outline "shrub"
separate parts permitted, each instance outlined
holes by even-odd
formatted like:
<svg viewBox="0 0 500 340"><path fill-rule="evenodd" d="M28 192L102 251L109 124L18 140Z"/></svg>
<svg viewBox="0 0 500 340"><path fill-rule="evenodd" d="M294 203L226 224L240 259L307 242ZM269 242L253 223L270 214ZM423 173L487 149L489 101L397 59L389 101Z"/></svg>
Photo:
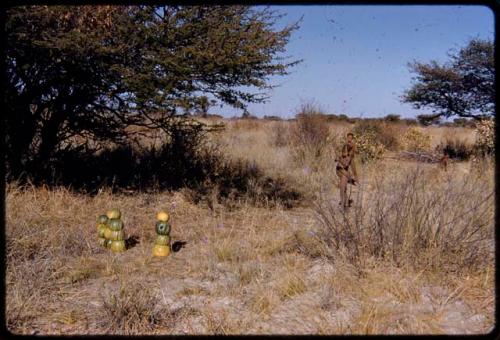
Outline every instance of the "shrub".
<svg viewBox="0 0 500 340"><path fill-rule="evenodd" d="M366 134L371 135L378 143L383 145L385 149L392 150L396 150L399 146L399 141L397 137L399 133L399 128L394 124L389 123L377 120L360 120L356 125L353 131L353 133L359 136Z"/></svg>
<svg viewBox="0 0 500 340"><path fill-rule="evenodd" d="M415 119L406 118L401 120L403 122L408 126L414 126L418 125L418 121Z"/></svg>
<svg viewBox="0 0 500 340"><path fill-rule="evenodd" d="M384 118L385 121L392 122L399 122L400 120L400 115L394 114L390 114L385 117Z"/></svg>
<svg viewBox="0 0 500 340"><path fill-rule="evenodd" d="M464 140L457 138L446 138L444 142L440 143L436 148L436 151L443 154L447 154L450 158L460 160L468 160L472 156L473 150L471 146Z"/></svg>
<svg viewBox="0 0 500 340"><path fill-rule="evenodd" d="M291 141L293 147L292 151L295 159L299 164L314 163L319 159L328 143L329 131L325 116L322 111L313 104L303 104L301 107L299 112L296 116L296 121L294 125L292 125L290 133Z"/></svg>
<svg viewBox="0 0 500 340"><path fill-rule="evenodd" d="M493 118L488 120L484 120L480 121L476 124L475 134L476 132L476 138L475 149L477 154L481 156L486 156L494 154L494 122Z"/></svg>
<svg viewBox="0 0 500 340"><path fill-rule="evenodd" d="M467 270L488 265L494 260L494 184L491 176L454 176L438 183L431 180L433 173L420 167L414 167L404 172L399 169L383 169L373 182L373 189L364 192L362 185L357 191L354 198L355 204L347 215L327 193L319 193L317 198L313 203L318 223L318 235L331 249L333 258L344 257L355 265L360 264L366 258L373 257L390 261L397 265L438 270L441 272Z"/></svg>
<svg viewBox="0 0 500 340"><path fill-rule="evenodd" d="M403 136L401 143L403 148L408 151L415 152L421 152L429 149L430 147L431 137L427 134L422 131L422 129L415 127L410 127Z"/></svg>
<svg viewBox="0 0 500 340"><path fill-rule="evenodd" d="M278 121L282 121L283 119L281 117L272 115L264 115L263 118L265 120Z"/></svg>
<svg viewBox="0 0 500 340"><path fill-rule="evenodd" d="M223 203L232 204L236 201L245 200L256 205L273 205L279 203L291 208L301 196L289 179L266 176L260 168L250 162L227 160L217 145L209 143L204 130L198 125L181 124L170 129L170 134L159 146L135 147L128 144L104 150L98 154L89 154L83 151L61 153L54 164L54 173L50 183L43 177L32 183L36 184L61 185L79 191L94 194L104 187L110 187L114 192L121 191L129 192L134 190L149 191L186 189L193 192L193 201L204 201L215 195Z"/></svg>
<svg viewBox="0 0 500 340"><path fill-rule="evenodd" d="M288 123L279 122L274 125L274 135L273 140L274 146L279 147L283 147L287 145L288 145L290 136L288 125Z"/></svg>
<svg viewBox="0 0 500 340"><path fill-rule="evenodd" d="M399 147L399 142L397 138L397 127L392 124L383 123L379 121L371 120L359 120L353 130L361 161L365 163L373 160L380 159L387 149L394 150Z"/></svg>
<svg viewBox="0 0 500 340"><path fill-rule="evenodd" d="M362 134L354 133L355 142L358 149L360 159L364 163L379 159L384 155L385 149L384 145L378 141L375 132L368 131Z"/></svg>

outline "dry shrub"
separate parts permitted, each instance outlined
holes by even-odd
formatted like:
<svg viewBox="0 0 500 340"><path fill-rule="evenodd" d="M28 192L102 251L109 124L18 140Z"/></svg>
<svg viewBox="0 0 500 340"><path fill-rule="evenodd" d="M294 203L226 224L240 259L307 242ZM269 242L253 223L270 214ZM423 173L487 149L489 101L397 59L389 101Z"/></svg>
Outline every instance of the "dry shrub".
<svg viewBox="0 0 500 340"><path fill-rule="evenodd" d="M443 154L447 154L450 158L464 161L470 159L473 153L473 149L471 145L469 145L467 141L459 138L448 137L436 147L436 151Z"/></svg>
<svg viewBox="0 0 500 340"><path fill-rule="evenodd" d="M305 230L301 229L294 232L276 244L274 249L271 249L271 253L296 253L301 254L313 259L324 257L331 257L332 254L326 244L319 238L314 230Z"/></svg>
<svg viewBox="0 0 500 340"><path fill-rule="evenodd" d="M274 146L279 147L283 147L288 145L289 144L290 134L288 123L284 122L278 122L280 123L276 123L273 127L273 142Z"/></svg>
<svg viewBox="0 0 500 340"><path fill-rule="evenodd" d="M265 124L257 119L253 118L239 118L237 119L232 120L231 125L231 129L237 131L241 130L246 131L256 130L260 128L262 124Z"/></svg>
<svg viewBox="0 0 500 340"><path fill-rule="evenodd" d="M365 163L375 160L380 159L383 155L385 151L384 145L377 141L376 137L372 132L368 132L361 135L354 134L355 138L355 142L358 149L359 155L362 162Z"/></svg>
<svg viewBox="0 0 500 340"><path fill-rule="evenodd" d="M482 156L493 155L494 153L495 139L494 141L495 133L494 122L493 118L488 120L483 120L477 123L475 131L476 135L476 140L475 147L478 154Z"/></svg>
<svg viewBox="0 0 500 340"><path fill-rule="evenodd" d="M323 112L313 104L308 103L301 106L295 123L291 128L290 135L293 155L296 162L301 165L305 164L309 164L314 166L321 157L328 144L329 130L326 118Z"/></svg>
<svg viewBox="0 0 500 340"><path fill-rule="evenodd" d="M372 139L376 140L376 142L383 145L385 149L390 150L397 150L399 147L399 141L398 137L401 133L402 128L400 124L385 122L387 121L371 120L360 120L354 127L353 131L356 135L361 136L365 134L371 135Z"/></svg>
<svg viewBox="0 0 500 340"><path fill-rule="evenodd" d="M100 326L106 330L106 333L133 334L140 334L146 332L150 332L161 326L165 327L173 324L174 313L167 310L161 305L161 301L153 293L154 291L150 285L132 281L122 282L121 280L119 289L115 292L105 292L102 296L103 306L102 308L103 314L100 320Z"/></svg>
<svg viewBox="0 0 500 340"><path fill-rule="evenodd" d="M206 180L200 182L194 185L191 190L185 190L189 199L195 203L203 202L204 201L210 204L215 202L224 204L228 208L234 208L243 203L248 203L258 206L272 206L281 205L287 208L291 208L298 204L303 194L296 189L296 186L290 178L286 177L273 177L266 175L262 169L254 162L239 160L232 160L222 156L214 161Z"/></svg>
<svg viewBox="0 0 500 340"><path fill-rule="evenodd" d="M376 122L362 120L357 123L352 132L354 135L355 142L358 149L360 159L364 163L379 159L382 157L386 149L385 145L383 143L384 140L382 132L383 130L380 123Z"/></svg>
<svg viewBox="0 0 500 340"><path fill-rule="evenodd" d="M409 265L418 268L433 268L440 271L463 270L471 267L479 269L491 263L493 254L493 183L488 176L466 176L462 179L456 176L451 176L437 183L431 179L432 172L427 172L418 166L401 173L389 173L389 169L381 169L372 190L365 192L362 187L358 191L355 205L348 214L342 210L329 198L323 195L314 203L317 219L320 224L322 237L336 253L356 264L368 256L390 260L397 265Z"/></svg>
<svg viewBox="0 0 500 340"><path fill-rule="evenodd" d="M429 149L431 144L431 139L430 135L426 134L423 130L417 127L410 127L403 136L401 142L402 146L406 151L415 152L421 152L425 151Z"/></svg>

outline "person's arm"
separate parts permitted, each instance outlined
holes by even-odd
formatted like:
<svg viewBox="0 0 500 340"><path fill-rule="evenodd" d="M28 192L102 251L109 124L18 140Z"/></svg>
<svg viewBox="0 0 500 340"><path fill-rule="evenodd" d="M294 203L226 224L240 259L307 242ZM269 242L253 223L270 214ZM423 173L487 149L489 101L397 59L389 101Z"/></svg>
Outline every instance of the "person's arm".
<svg viewBox="0 0 500 340"><path fill-rule="evenodd" d="M356 145L357 144L353 143L353 150L355 155L359 154L358 153L358 150Z"/></svg>

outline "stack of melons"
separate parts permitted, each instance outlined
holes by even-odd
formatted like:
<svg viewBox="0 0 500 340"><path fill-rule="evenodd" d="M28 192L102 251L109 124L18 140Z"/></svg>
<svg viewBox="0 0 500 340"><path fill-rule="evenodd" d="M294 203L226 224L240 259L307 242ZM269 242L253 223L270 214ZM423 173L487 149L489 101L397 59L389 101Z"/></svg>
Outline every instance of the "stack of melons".
<svg viewBox="0 0 500 340"><path fill-rule="evenodd" d="M114 252L121 252L125 251L125 240L124 242L125 237L123 229L123 223L121 219L121 215L120 211L116 209L111 209L113 210L108 210L106 214L108 218L108 229L105 233L105 237L107 240L106 246L110 248Z"/></svg>
<svg viewBox="0 0 500 340"><path fill-rule="evenodd" d="M106 215L100 215L97 220L97 226L98 234L99 238L98 239L99 245L104 246L106 246L106 242L105 233L108 228L107 224L108 218Z"/></svg>
<svg viewBox="0 0 500 340"><path fill-rule="evenodd" d="M156 229L157 236L153 250L153 256L160 257L167 257L170 253L170 237L169 233L171 228L169 222L169 217L168 213L162 211L157 214L157 218Z"/></svg>

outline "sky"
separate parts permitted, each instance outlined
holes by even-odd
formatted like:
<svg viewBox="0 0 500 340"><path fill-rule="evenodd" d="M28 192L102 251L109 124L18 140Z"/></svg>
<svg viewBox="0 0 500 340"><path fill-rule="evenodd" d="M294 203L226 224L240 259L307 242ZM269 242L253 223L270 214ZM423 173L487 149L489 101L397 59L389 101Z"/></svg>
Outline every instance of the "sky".
<svg viewBox="0 0 500 340"><path fill-rule="evenodd" d="M380 117L390 114L397 114L406 119L430 111L425 109L417 110L407 103L401 103L400 97L411 85L413 76L408 67L410 61L428 62L433 59L443 63L448 60L447 54L451 49L460 50L471 38L494 39L494 13L486 6L424 6L396 5L390 6L318 5L269 6L285 16L277 22L278 29L303 17L299 29L293 33L285 54L295 59L303 59L302 63L290 69L290 75L270 77L270 83L279 86L268 92L269 98L266 103L249 104L248 109L251 114L260 117L271 115L287 118L293 118L302 104L312 103L328 114L346 114L351 117ZM211 108L210 113L219 113L226 117L239 116L242 112L227 106Z"/></svg>

